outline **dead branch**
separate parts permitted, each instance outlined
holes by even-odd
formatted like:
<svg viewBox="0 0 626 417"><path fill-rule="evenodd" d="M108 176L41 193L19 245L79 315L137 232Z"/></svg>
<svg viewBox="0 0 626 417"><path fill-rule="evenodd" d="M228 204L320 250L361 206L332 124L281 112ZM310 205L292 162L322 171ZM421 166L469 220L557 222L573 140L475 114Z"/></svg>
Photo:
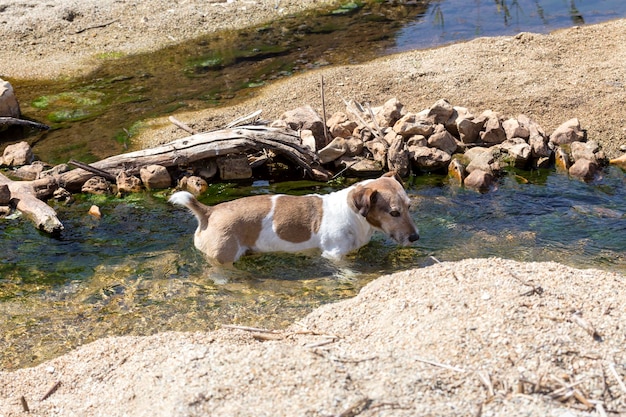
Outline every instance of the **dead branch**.
<svg viewBox="0 0 626 417"><path fill-rule="evenodd" d="M241 127L191 135L154 148L136 151L110 157L90 164L91 167L107 172L116 177L120 172L124 171L129 175L137 175L142 167L155 164L167 167L174 167L187 164L204 159L223 155L268 149L287 158L301 168L311 178L319 180L327 180L329 175L319 166L316 154L303 146L296 132L289 130L259 126L246 126ZM71 191L78 190L86 180L93 176L92 172L79 168L60 175L59 182L63 187Z"/></svg>
<svg viewBox="0 0 626 417"><path fill-rule="evenodd" d="M54 235L60 233L64 228L53 209L39 198L43 198L56 188L56 183L54 178L42 180L28 181L13 181L0 173L0 184L6 184L10 191L12 202L16 203L16 208L32 220L38 229Z"/></svg>
<svg viewBox="0 0 626 417"><path fill-rule="evenodd" d="M105 171L91 166L92 165L86 164L72 159L67 163L69 164L95 174L111 181L116 181L116 177L113 175Z"/></svg>
<svg viewBox="0 0 626 417"><path fill-rule="evenodd" d="M10 117L0 117L0 125L13 126L11 125L20 126L26 126L31 127L42 130L47 130L51 128L46 125L41 123L28 120Z"/></svg>

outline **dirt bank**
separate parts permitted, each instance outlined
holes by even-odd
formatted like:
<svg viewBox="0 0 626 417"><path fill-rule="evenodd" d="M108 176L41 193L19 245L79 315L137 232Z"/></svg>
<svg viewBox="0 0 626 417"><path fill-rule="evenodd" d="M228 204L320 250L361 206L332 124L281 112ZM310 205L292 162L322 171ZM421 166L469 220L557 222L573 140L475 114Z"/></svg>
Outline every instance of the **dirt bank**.
<svg viewBox="0 0 626 417"><path fill-rule="evenodd" d="M626 413L625 299L621 294L626 283L623 275L593 270L577 270L553 263L521 263L492 259L446 263L377 279L354 299L323 307L279 334L260 334L231 329L195 334L164 333L148 337L107 338L34 368L0 373L0 416L24 415L22 397L31 409L30 415L97 416L261 415L350 416L479 415L534 416L617 415ZM411 109L425 108L441 97L478 113L489 108L510 115L525 113L550 130L571 117L579 117L590 138L601 143L609 155L620 155L619 146L626 143L625 71L626 53L626 20L570 29L551 34L482 39L438 49L401 54L362 65L331 68L282 81L263 90L257 98L231 108L176 115L197 128L211 128L260 108L268 119L306 103L319 109L319 77L325 75L329 112L343 108L339 96L378 104L395 95ZM64 76L93 68L95 55L115 51L130 53L195 36L208 30L259 22L277 14L329 2L244 1L224 2L151 0L146 2L48 0L44 2L6 1L0 8L0 77ZM180 137L181 132L161 119L153 124L164 127L141 138L147 145ZM56 390L43 400L44 394L56 385Z"/></svg>

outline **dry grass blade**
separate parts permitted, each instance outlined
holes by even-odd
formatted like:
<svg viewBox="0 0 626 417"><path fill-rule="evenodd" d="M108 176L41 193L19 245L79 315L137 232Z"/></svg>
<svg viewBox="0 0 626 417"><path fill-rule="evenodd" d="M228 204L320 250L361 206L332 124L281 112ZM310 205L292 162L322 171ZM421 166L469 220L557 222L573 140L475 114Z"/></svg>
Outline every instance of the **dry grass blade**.
<svg viewBox="0 0 626 417"><path fill-rule="evenodd" d="M466 370L465 369L452 366L424 359L418 357L414 357L415 360L424 363L434 366L454 371L455 372L466 372Z"/></svg>

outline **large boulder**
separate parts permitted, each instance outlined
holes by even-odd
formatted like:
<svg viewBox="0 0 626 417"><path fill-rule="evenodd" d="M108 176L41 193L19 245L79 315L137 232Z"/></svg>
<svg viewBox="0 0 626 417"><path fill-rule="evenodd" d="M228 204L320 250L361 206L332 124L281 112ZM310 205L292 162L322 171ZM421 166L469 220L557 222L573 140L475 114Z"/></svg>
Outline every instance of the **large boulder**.
<svg viewBox="0 0 626 417"><path fill-rule="evenodd" d="M5 151L4 149L2 160L2 164L10 167L14 167L18 166L27 165L33 162L34 158L34 155L30 146L27 142L23 141L10 145L6 146Z"/></svg>

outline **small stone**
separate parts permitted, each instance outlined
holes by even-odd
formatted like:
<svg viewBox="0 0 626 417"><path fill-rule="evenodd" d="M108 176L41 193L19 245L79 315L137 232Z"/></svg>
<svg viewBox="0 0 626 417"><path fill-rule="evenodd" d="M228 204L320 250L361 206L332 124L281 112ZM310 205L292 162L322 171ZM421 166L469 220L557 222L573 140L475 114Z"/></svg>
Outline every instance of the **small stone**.
<svg viewBox="0 0 626 417"><path fill-rule="evenodd" d="M88 213L89 214L95 218L100 219L102 216L101 212L98 206L94 205L92 205L89 210Z"/></svg>

